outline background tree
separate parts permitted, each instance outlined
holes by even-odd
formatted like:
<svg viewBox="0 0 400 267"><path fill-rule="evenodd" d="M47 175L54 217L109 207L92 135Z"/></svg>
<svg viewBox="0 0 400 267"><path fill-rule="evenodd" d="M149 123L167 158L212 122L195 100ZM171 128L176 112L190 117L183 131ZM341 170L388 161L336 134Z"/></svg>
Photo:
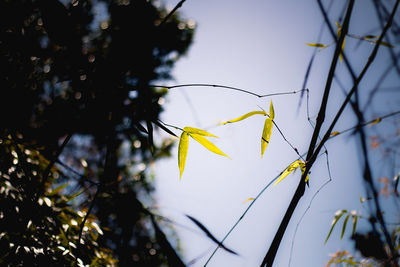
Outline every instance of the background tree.
<svg viewBox="0 0 400 267"><path fill-rule="evenodd" d="M0 85L3 94L0 101L1 143L1 217L0 262L9 266L29 265L39 266L84 265L157 266L167 262L175 267L183 264L159 227L157 219L147 207L151 205L151 183L144 171L147 165L169 153L170 143L153 143L153 126L164 128L157 120L162 109L159 102L165 91L152 88L150 82L169 79L172 66L187 50L192 40L193 28L174 14L164 21L168 13L165 8L156 6L152 1L90 1L18 0L0 2L0 62L1 66ZM148 200L145 206L138 199L138 194Z"/></svg>

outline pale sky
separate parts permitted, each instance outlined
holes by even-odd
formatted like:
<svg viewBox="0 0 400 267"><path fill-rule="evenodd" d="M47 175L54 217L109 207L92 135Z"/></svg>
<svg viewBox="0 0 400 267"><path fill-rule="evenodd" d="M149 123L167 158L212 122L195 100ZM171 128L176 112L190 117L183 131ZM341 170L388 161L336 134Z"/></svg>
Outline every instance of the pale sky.
<svg viewBox="0 0 400 267"><path fill-rule="evenodd" d="M161 119L166 123L181 127L190 126L204 129L218 136L218 139L209 139L232 159L231 160L208 151L194 140L190 140L188 156L181 181L177 161L177 139L171 158L156 163L154 170L157 191L155 195L160 213L184 226L174 226L179 238L184 263L203 255L193 266L203 266L215 246L184 214L193 216L206 226L220 240L241 216L250 203L245 200L256 195L277 175L298 157L275 128L263 158L260 158L260 140L265 117L258 115L237 123L221 126L215 126L221 122L236 118L248 112L263 109L268 111L271 99L275 108L275 121L287 139L301 153L306 152L313 130L307 121L306 97L298 110L299 94L258 98L244 93L209 87L173 88L167 96L165 106ZM314 49L304 43L316 43L323 19L315 1L305 0L270 1L262 0L239 1L235 0L187 0L179 11L184 18L194 20L197 27L193 44L186 56L178 62L173 72L175 80L168 84L206 83L237 87L259 94L264 94L294 91L301 89L307 66ZM290 223L275 260L275 266L288 266L292 247L291 266L324 266L329 259L329 255L340 249L353 249L353 243L349 243L350 229L340 242L341 223L333 233L328 243L324 245L334 213L340 209L367 211L360 206L359 197L365 193L361 181L357 142L348 134L334 139L327 144L332 181L315 197L311 207L299 225L299 221L314 195L329 178L325 156L321 156L313 168L310 177L310 184ZM267 189L224 243L229 248L236 251L240 256L235 256L220 249L207 266L218 266L243 267L260 265L298 183L300 172L290 175L276 186ZM333 46L318 52L307 87L310 91L310 117L315 120L334 48ZM364 35L375 30L375 34L379 33L375 19L375 13L366 2L357 1L349 32ZM345 51L353 59L354 67L359 72L373 46L362 43L356 51L357 40L347 39ZM344 99L340 87L333 86L327 116L328 122ZM340 131L355 125L356 121L349 108L334 130ZM374 112L380 112L379 103L386 103L385 109L395 109L399 99L392 99L386 95L371 107ZM332 23L336 21L345 1L336 1L330 16ZM326 30L320 42L327 44L333 42ZM360 219L358 229L368 229L367 224ZM342 74L345 69L343 64L339 64L337 71ZM167 5L172 8L178 1L169 0ZM387 53L382 52L382 63L387 60ZM294 240L294 232L298 224L298 231Z"/></svg>

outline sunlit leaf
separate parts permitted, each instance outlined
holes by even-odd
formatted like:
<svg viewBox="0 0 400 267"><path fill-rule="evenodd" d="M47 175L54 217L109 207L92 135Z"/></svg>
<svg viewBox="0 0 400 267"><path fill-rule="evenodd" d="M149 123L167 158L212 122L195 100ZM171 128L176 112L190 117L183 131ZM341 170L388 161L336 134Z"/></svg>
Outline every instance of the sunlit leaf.
<svg viewBox="0 0 400 267"><path fill-rule="evenodd" d="M190 134L195 134L203 136L215 137L218 138L218 137L214 135L203 130L191 127L184 127L183 130L184 131Z"/></svg>
<svg viewBox="0 0 400 267"><path fill-rule="evenodd" d="M389 48L394 48L394 46L393 45L383 41L381 41L380 44L384 46L391 47ZM376 43L379 41L377 40L374 42Z"/></svg>
<svg viewBox="0 0 400 267"><path fill-rule="evenodd" d="M380 36L372 35L367 35L363 37L364 39L369 40L374 39L378 39L379 37Z"/></svg>
<svg viewBox="0 0 400 267"><path fill-rule="evenodd" d="M57 194L62 190L69 185L69 183L65 183L67 184L64 184L60 186L59 186L51 191L48 195L51 196L53 196Z"/></svg>
<svg viewBox="0 0 400 267"><path fill-rule="evenodd" d="M344 61L343 60L343 53L342 53L344 49L345 43L345 39L344 37L341 49L339 56L340 62ZM339 22L335 22L335 23L338 28L337 32L338 38L339 40L341 33L342 27Z"/></svg>
<svg viewBox="0 0 400 267"><path fill-rule="evenodd" d="M347 210L340 210L335 213L335 216L331 224L331 227L326 239L324 243L326 243L328 240L335 226L340 218L346 213L347 213Z"/></svg>
<svg viewBox="0 0 400 267"><path fill-rule="evenodd" d="M350 217L350 214L348 214L345 218L344 222L343 223L341 235L340 239L342 239L344 235L346 229L347 223Z"/></svg>
<svg viewBox="0 0 400 267"><path fill-rule="evenodd" d="M302 160L299 164L299 165L301 169L302 175L303 175L306 170L306 166L304 162ZM308 173L304 181L307 183L309 179L309 175Z"/></svg>
<svg viewBox="0 0 400 267"><path fill-rule="evenodd" d="M335 136L340 134L340 132L336 131L335 131L331 133L331 136Z"/></svg>
<svg viewBox="0 0 400 267"><path fill-rule="evenodd" d="M273 120L275 118L275 114L273 104L271 99L270 106L270 112L269 117Z"/></svg>
<svg viewBox="0 0 400 267"><path fill-rule="evenodd" d="M325 48L326 46L326 45L319 43L306 43L306 45L314 47Z"/></svg>
<svg viewBox="0 0 400 267"><path fill-rule="evenodd" d="M271 118L267 118L265 121L264 127L261 140L261 157L263 157L263 155L267 146L269 143L272 131L273 126L273 122Z"/></svg>
<svg viewBox="0 0 400 267"><path fill-rule="evenodd" d="M189 135L198 142L206 148L212 152L216 153L217 154L225 156L229 158L229 157L220 150L212 143L208 140L202 136L197 134L189 133L187 134Z"/></svg>
<svg viewBox="0 0 400 267"><path fill-rule="evenodd" d="M183 172L187 155L189 143L189 137L187 133L185 132L184 131L181 135L179 143L178 152L178 162L180 173L180 179L182 176Z"/></svg>
<svg viewBox="0 0 400 267"><path fill-rule="evenodd" d="M265 115L263 116L269 115L264 111L254 111L250 112L244 115L232 120L222 123L218 124L221 125L225 125L225 124L237 122L245 119L251 116L259 114L260 115Z"/></svg>
<svg viewBox="0 0 400 267"><path fill-rule="evenodd" d="M338 36L340 34L339 30L340 31L342 27L340 23L336 21L335 23L338 28Z"/></svg>
<svg viewBox="0 0 400 267"><path fill-rule="evenodd" d="M296 170L300 165L300 161L301 162L303 161L298 160L294 162L287 167L287 168L280 176L274 184L273 186L275 186L277 184L292 172Z"/></svg>
<svg viewBox="0 0 400 267"><path fill-rule="evenodd" d="M343 53L346 39L344 37L343 41L340 54L339 55L340 62L344 61L343 60Z"/></svg>
<svg viewBox="0 0 400 267"><path fill-rule="evenodd" d="M70 201L74 199L78 196L84 192L84 190L81 190L72 195L68 196L68 201Z"/></svg>
<svg viewBox="0 0 400 267"><path fill-rule="evenodd" d="M381 116L380 118L379 116L378 118L374 120L374 121L369 124L369 126L372 126L381 122L382 120Z"/></svg>
<svg viewBox="0 0 400 267"><path fill-rule="evenodd" d="M255 198L251 197L247 199L243 202L243 204L249 202L247 201L255 200L253 199Z"/></svg>

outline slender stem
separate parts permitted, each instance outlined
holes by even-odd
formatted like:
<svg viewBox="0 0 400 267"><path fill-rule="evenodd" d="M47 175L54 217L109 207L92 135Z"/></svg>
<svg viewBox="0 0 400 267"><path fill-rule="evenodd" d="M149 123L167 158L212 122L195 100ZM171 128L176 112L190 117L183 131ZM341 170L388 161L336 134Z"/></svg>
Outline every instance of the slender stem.
<svg viewBox="0 0 400 267"><path fill-rule="evenodd" d="M169 86L163 85L150 85L148 86L162 88L167 88L168 90L176 88L187 87L209 87L220 88L237 91L240 92L255 96L259 98L261 98L273 96L285 95L294 94L305 91L308 91L308 89L301 89L293 91L286 92L280 93L274 93L261 95L247 90L235 87L214 84L200 83L195 83L191 84L185 84Z"/></svg>
<svg viewBox="0 0 400 267"><path fill-rule="evenodd" d="M328 155L328 151L326 149L324 153L326 156L326 162L328 174L329 179L325 181L318 189L314 194L311 199L308 206L307 207L303 213L296 226L295 231L293 235L290 253L288 266L290 267L292 258L293 250L294 246L295 238L297 234L298 229L303 219L307 213L310 209L313 202L316 197L322 190L324 188L332 181L332 178L330 168Z"/></svg>
<svg viewBox="0 0 400 267"><path fill-rule="evenodd" d="M174 128L175 129L183 131L183 129L176 126L171 125L164 122L160 120L157 120L160 122L164 125L168 127Z"/></svg>
<svg viewBox="0 0 400 267"><path fill-rule="evenodd" d="M351 127L339 132L339 133L335 135L332 135L328 138L331 139L344 133L357 129L361 127L363 127L375 122L376 121L380 119L383 120L387 118L395 115L400 114L400 110L397 111L393 112L392 112L383 116L378 117L374 119L370 120L366 122L360 123L355 126Z"/></svg>
<svg viewBox="0 0 400 267"><path fill-rule="evenodd" d="M220 243L222 244L236 227L245 216L247 213L259 198L265 191L268 187L270 187L273 182L275 182L289 165L285 168L285 169L268 183L257 195L252 201L240 217L230 229L221 241ZM205 267L206 267L214 255L220 247L221 246L217 246L206 262L204 266Z"/></svg>
<svg viewBox="0 0 400 267"><path fill-rule="evenodd" d="M183 3L187 0L181 0L168 14L161 22L159 26L161 27L161 26L165 24L168 20L177 10L178 9L181 7L182 7Z"/></svg>
<svg viewBox="0 0 400 267"><path fill-rule="evenodd" d="M286 138L285 136L277 125L273 119L272 121L273 123L286 143L290 144L289 145L295 152L299 157L300 158L304 161L304 159L302 155L300 155L298 149L293 146Z"/></svg>

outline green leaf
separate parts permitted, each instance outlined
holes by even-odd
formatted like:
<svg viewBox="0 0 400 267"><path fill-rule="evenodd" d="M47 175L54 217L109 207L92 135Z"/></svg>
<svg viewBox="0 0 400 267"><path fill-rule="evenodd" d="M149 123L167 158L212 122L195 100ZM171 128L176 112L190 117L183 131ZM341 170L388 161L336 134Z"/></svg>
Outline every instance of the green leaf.
<svg viewBox="0 0 400 267"><path fill-rule="evenodd" d="M292 172L296 170L300 165L300 163L303 161L298 160L294 162L287 167L287 168L281 175L273 185L274 187L277 184Z"/></svg>
<svg viewBox="0 0 400 267"><path fill-rule="evenodd" d="M84 192L84 190L81 190L79 191L74 194L67 197L68 201L68 202L74 199L78 196Z"/></svg>
<svg viewBox="0 0 400 267"><path fill-rule="evenodd" d="M270 106L270 114L269 115L272 120L275 118L275 114L273 104L271 99Z"/></svg>
<svg viewBox="0 0 400 267"><path fill-rule="evenodd" d="M69 183L68 183L61 185L51 191L48 195L49 196L53 196L57 194L63 189L69 185Z"/></svg>
<svg viewBox="0 0 400 267"><path fill-rule="evenodd" d="M183 130L184 131L190 134L195 134L203 136L215 137L218 138L218 137L203 130L191 127L184 127Z"/></svg>
<svg viewBox="0 0 400 267"><path fill-rule="evenodd" d="M272 131L273 126L273 122L271 118L267 118L265 121L264 127L261 140L261 157L263 157L263 155L267 146L269 143Z"/></svg>
<svg viewBox="0 0 400 267"><path fill-rule="evenodd" d="M345 218L344 222L343 223L341 235L340 239L342 239L344 235L346 229L347 223L351 214L348 214Z"/></svg>
<svg viewBox="0 0 400 267"><path fill-rule="evenodd" d="M326 45L319 43L306 43L306 45L314 47L325 48L326 46Z"/></svg>
<svg viewBox="0 0 400 267"><path fill-rule="evenodd" d="M356 228L358 219L358 216L357 215L353 215L353 222L352 235L356 234L355 233Z"/></svg>
<svg viewBox="0 0 400 267"><path fill-rule="evenodd" d="M220 155L225 156L229 158L226 154L225 154L212 143L208 140L202 136L197 134L189 133L187 134L191 136L191 137L202 145L206 148L212 152Z"/></svg>
<svg viewBox="0 0 400 267"><path fill-rule="evenodd" d="M269 115L264 111L254 111L250 112L244 115L232 120L222 123L218 124L221 125L225 125L225 124L237 122L245 119L251 116L259 114L260 115L265 115L263 116Z"/></svg>
<svg viewBox="0 0 400 267"><path fill-rule="evenodd" d="M181 179L184 170L185 164L186 159L188 150L189 142L189 138L188 133L184 132L181 135L179 143L178 152L178 164L180 172L180 177Z"/></svg>
<svg viewBox="0 0 400 267"><path fill-rule="evenodd" d="M324 243L325 245L328 240L335 226L340 218L346 213L347 213L347 210L340 210L335 213L335 216L331 224L331 227L329 232Z"/></svg>

